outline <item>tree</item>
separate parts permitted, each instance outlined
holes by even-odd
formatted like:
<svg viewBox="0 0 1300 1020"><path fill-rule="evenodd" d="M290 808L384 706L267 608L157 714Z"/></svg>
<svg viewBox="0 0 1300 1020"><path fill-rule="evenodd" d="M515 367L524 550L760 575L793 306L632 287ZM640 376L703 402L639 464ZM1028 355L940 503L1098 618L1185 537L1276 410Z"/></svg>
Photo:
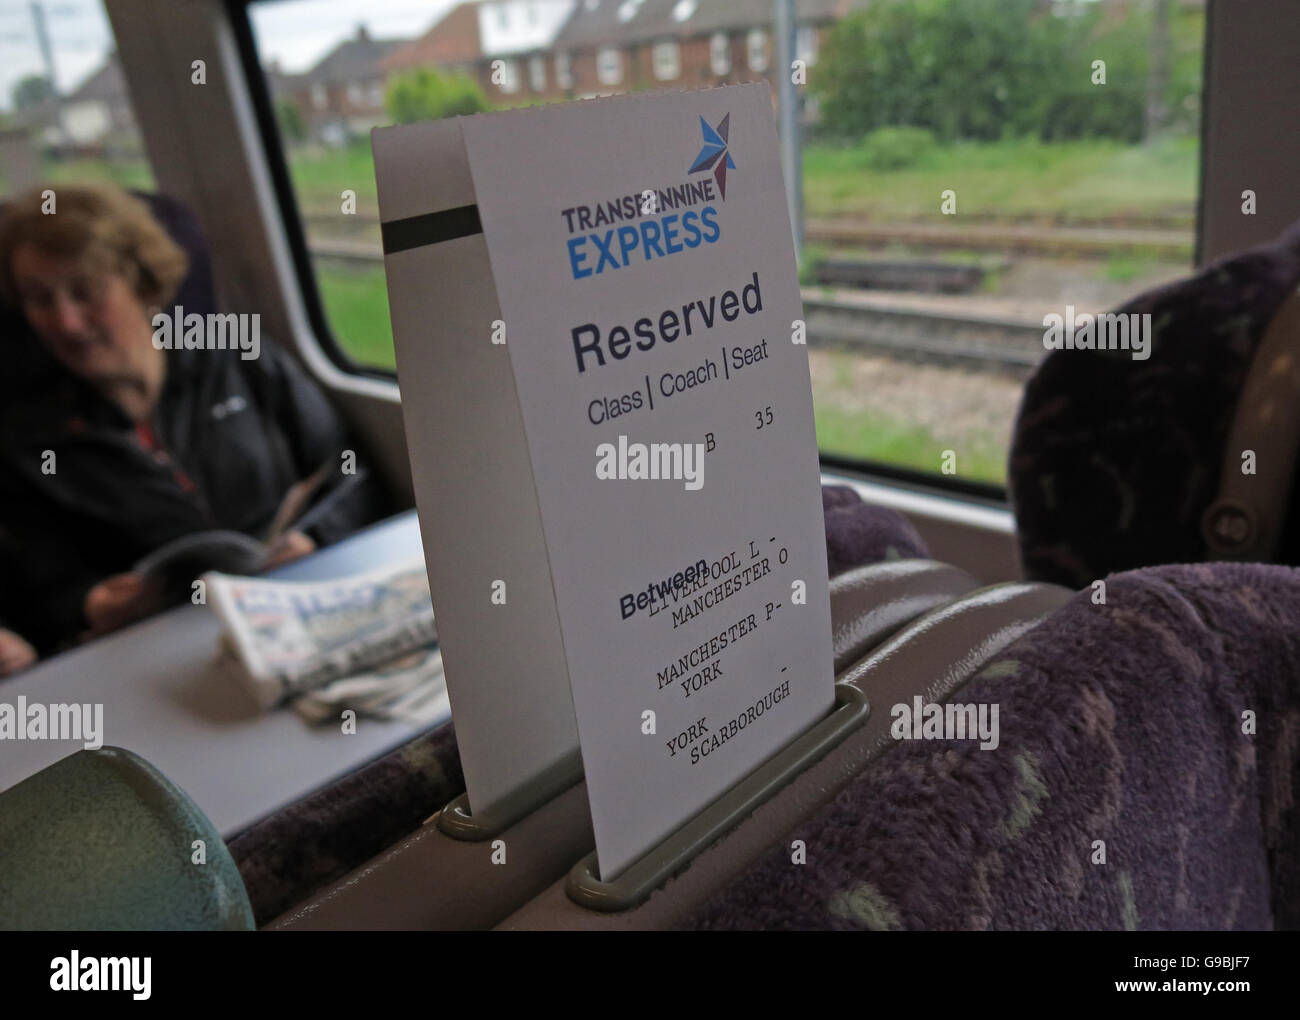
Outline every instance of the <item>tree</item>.
<svg viewBox="0 0 1300 1020"><path fill-rule="evenodd" d="M300 110L296 103L288 99L282 99L276 105L276 115L281 133L286 140L292 142L300 142L306 138L306 127Z"/></svg>
<svg viewBox="0 0 1300 1020"><path fill-rule="evenodd" d="M385 104L388 114L398 123L432 120L453 116L477 113L489 109L486 97L477 84L463 74L444 74L431 68L422 68L393 77L388 87Z"/></svg>
<svg viewBox="0 0 1300 1020"><path fill-rule="evenodd" d="M994 140L1004 136L1035 136L1047 141L1094 137L1139 141L1150 125L1181 127L1193 117L1199 84L1195 30L1204 17L1174 9L1168 0L1126 8L1123 19L1103 18L1096 5L1058 11L1044 0L874 0L870 6L839 21L829 35L810 85L819 102L825 132L855 141L882 127L926 128L942 143L958 140ZM1093 63L1099 59L1106 64L1106 84L1093 81Z"/></svg>
<svg viewBox="0 0 1300 1020"><path fill-rule="evenodd" d="M54 97L54 91L48 78L43 75L33 74L20 79L11 89L11 102L14 109L20 111L32 108Z"/></svg>
<svg viewBox="0 0 1300 1020"><path fill-rule="evenodd" d="M811 82L829 131L855 139L879 127L908 126L926 128L943 142L961 139L996 139L1006 133L1022 133L1031 128L1035 93L1049 72L1045 50L1055 49L1041 36L1061 30L1060 18L1042 17L1040 0L877 0L871 6L840 21L832 31Z"/></svg>

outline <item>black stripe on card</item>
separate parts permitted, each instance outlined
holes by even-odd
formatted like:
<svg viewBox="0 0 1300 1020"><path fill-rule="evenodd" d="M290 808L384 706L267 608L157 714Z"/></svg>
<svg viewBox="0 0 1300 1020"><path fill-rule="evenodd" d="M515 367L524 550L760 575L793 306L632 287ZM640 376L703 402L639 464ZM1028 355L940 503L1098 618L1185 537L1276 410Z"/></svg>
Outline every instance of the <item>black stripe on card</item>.
<svg viewBox="0 0 1300 1020"><path fill-rule="evenodd" d="M477 206L473 204L381 223L382 246L385 255L481 233L482 227Z"/></svg>

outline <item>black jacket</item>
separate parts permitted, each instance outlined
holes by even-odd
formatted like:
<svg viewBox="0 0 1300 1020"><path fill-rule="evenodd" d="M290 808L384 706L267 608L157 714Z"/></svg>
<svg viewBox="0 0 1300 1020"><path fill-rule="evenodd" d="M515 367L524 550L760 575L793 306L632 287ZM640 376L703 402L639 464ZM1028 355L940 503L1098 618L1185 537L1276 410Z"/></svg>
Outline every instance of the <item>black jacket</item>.
<svg viewBox="0 0 1300 1020"><path fill-rule="evenodd" d="M353 448L340 417L300 365L270 342L262 341L259 359L242 361L238 351L167 351L167 378L150 423L155 449L151 452L127 417L85 382L61 370L45 373L41 384L9 400L0 415L0 619L47 652L87 627L81 608L88 590L105 577L128 570L138 559L164 543L185 534L213 528L232 529L261 537L289 487L328 462L335 466L307 533L322 547L391 511L388 499L357 449L357 475L342 474L342 451Z"/></svg>

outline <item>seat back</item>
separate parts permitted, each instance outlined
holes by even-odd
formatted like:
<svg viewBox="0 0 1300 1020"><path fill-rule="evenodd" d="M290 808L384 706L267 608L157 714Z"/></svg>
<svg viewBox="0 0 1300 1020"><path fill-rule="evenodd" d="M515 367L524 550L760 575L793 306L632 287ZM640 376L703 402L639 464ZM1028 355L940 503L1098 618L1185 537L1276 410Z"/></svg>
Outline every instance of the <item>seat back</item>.
<svg viewBox="0 0 1300 1020"><path fill-rule="evenodd" d="M73 753L0 794L0 928L22 930L245 930L253 928L252 910L239 874L217 830L183 791L142 758L122 748L107 747Z"/></svg>
<svg viewBox="0 0 1300 1020"><path fill-rule="evenodd" d="M1142 569L1110 578L1104 606L1083 592L999 653L961 691L962 702L1000 706L999 744L988 751L969 741L904 740L855 778L821 811L767 846L758 863L718 890L680 925L687 928L912 929L1254 929L1300 923L1300 845L1294 787L1300 753L1294 734L1300 711L1294 664L1300 660L1300 570L1264 565L1215 564ZM792 865L789 839L806 841L807 864Z"/></svg>
<svg viewBox="0 0 1300 1020"><path fill-rule="evenodd" d="M1295 436L1278 443L1278 428L1295 429L1295 420L1279 413L1244 430L1260 406L1250 377L1269 379L1272 368L1300 360L1300 333L1278 314L1300 284L1300 222L1276 242L1225 258L1190 278L1143 294L1117 310L1117 315L1149 316L1149 357L1136 361L1128 350L1055 350L1045 357L1026 386L1014 429L1009 462L1009 485L1026 576L1079 588L1110 573L1152 565L1222 558L1228 550L1207 539L1206 526L1238 541L1258 536L1258 528L1244 526L1251 516L1270 520L1277 541L1252 558L1300 564L1300 503L1296 501ZM1282 382L1281 399L1300 404L1300 391L1292 373ZM1222 498L1228 505L1207 521L1207 511ZM1276 322L1274 345L1262 343ZM1280 485L1264 485L1265 479L1281 476Z"/></svg>

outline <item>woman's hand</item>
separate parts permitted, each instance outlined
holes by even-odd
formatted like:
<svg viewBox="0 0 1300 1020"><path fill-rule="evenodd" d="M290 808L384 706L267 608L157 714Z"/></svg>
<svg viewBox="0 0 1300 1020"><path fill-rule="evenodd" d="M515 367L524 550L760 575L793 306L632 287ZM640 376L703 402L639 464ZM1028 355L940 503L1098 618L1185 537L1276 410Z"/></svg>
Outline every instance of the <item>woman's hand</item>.
<svg viewBox="0 0 1300 1020"><path fill-rule="evenodd" d="M275 539L268 548L265 569L270 569L294 561L315 551L316 545L313 539L299 531L290 531Z"/></svg>
<svg viewBox="0 0 1300 1020"><path fill-rule="evenodd" d="M141 574L132 572L111 576L92 587L85 597L83 611L94 637L113 631L152 613L160 606L160 593L157 583Z"/></svg>
<svg viewBox="0 0 1300 1020"><path fill-rule="evenodd" d="M27 668L37 661L38 656L32 645L19 635L7 629L0 628L0 677L8 676Z"/></svg>

